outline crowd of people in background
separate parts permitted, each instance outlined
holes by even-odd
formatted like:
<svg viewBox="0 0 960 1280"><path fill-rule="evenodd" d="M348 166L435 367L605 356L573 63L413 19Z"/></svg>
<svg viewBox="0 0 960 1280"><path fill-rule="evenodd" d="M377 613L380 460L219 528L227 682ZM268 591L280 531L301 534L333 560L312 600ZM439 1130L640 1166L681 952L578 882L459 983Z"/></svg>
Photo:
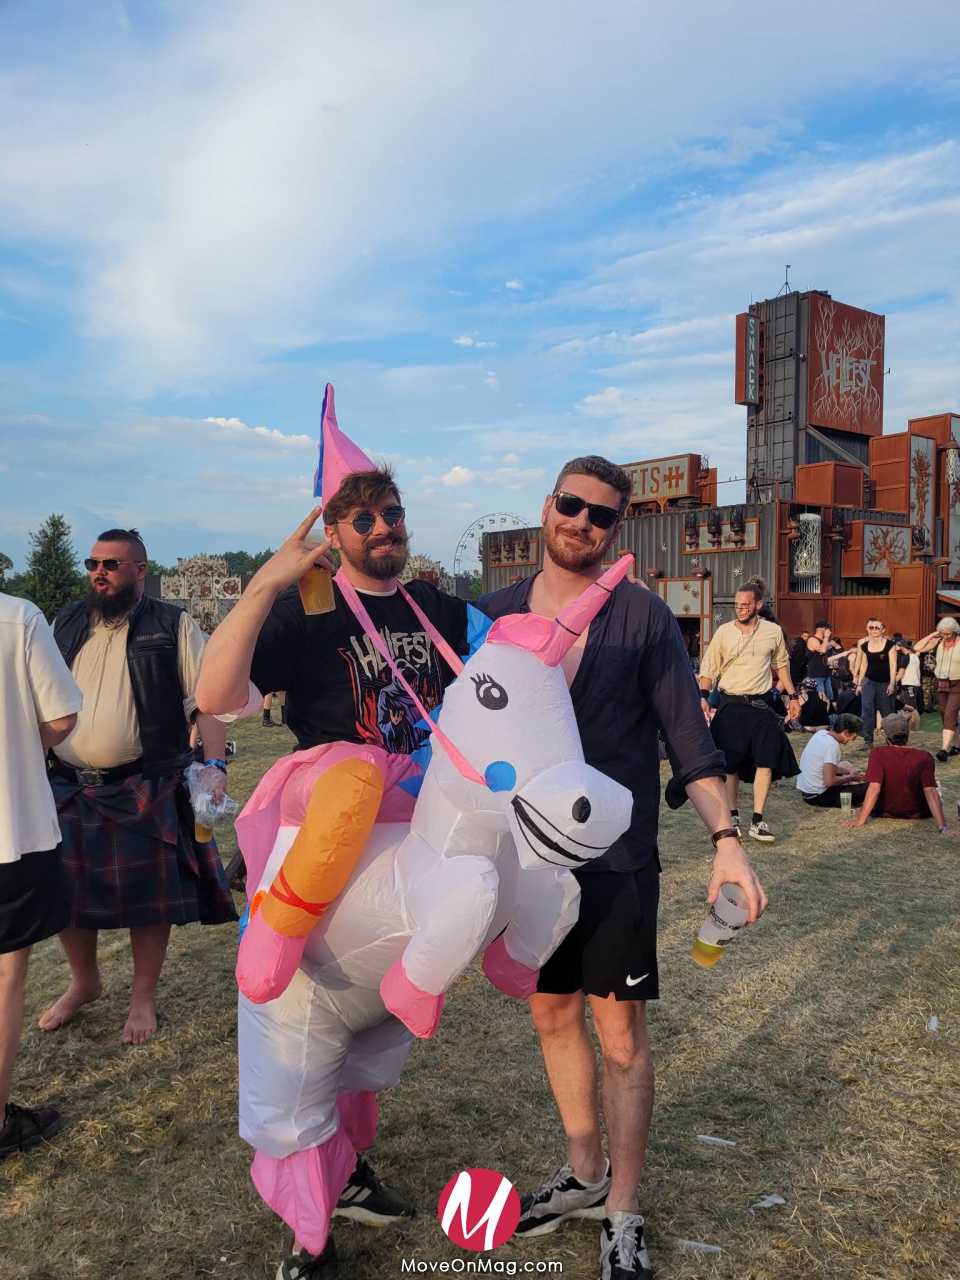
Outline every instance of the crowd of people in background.
<svg viewBox="0 0 960 1280"><path fill-rule="evenodd" d="M754 781L754 811L748 834L768 844L774 837L762 815L767 795L779 779L796 776L796 787L806 804L822 808L862 809L859 815L841 825L862 827L870 816L903 819L933 818L942 836L960 834L947 828L933 754L908 746L923 711L939 707L943 725L942 744L935 757L941 762L960 754L960 625L952 616L941 619L936 630L915 643L898 632L889 637L882 619L868 618L864 635L848 648L824 618L791 642L768 605L762 604L763 582L752 578L736 596L736 620L718 629L699 670L702 695L715 739L725 752L731 808L739 831L736 805L738 780ZM864 768L842 759L842 750L860 740L869 758ZM797 762L786 738L787 734L809 735ZM720 710L737 705L741 721L735 732L730 714L720 717ZM777 717L780 725L779 744L770 736Z"/></svg>

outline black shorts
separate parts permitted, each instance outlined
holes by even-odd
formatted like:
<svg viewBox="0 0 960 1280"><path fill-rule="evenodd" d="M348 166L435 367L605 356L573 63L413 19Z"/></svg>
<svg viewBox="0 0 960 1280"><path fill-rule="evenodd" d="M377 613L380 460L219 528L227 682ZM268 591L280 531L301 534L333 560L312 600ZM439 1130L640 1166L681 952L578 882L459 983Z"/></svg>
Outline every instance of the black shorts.
<svg viewBox="0 0 960 1280"><path fill-rule="evenodd" d="M537 992L568 995L580 991L599 997L615 996L619 1000L653 1000L659 997L656 943L656 929L659 894L659 862L655 855L647 866L638 871L591 870L577 875L581 890L578 922L540 971Z"/></svg>
<svg viewBox="0 0 960 1280"><path fill-rule="evenodd" d="M60 932L69 922L69 902L62 873L59 846L52 850L25 853L16 863L0 864L0 953L14 952L28 947Z"/></svg>

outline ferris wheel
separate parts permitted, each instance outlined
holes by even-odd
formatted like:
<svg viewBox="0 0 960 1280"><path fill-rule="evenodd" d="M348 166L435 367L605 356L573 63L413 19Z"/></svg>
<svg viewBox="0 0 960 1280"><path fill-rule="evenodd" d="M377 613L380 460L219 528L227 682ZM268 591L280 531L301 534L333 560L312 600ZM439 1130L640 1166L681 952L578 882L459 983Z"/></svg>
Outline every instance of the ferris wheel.
<svg viewBox="0 0 960 1280"><path fill-rule="evenodd" d="M454 560L454 574L458 575L479 569L483 534L495 531L528 528L530 523L524 518L514 513L504 512L495 512L482 516L469 525L462 535L457 545Z"/></svg>

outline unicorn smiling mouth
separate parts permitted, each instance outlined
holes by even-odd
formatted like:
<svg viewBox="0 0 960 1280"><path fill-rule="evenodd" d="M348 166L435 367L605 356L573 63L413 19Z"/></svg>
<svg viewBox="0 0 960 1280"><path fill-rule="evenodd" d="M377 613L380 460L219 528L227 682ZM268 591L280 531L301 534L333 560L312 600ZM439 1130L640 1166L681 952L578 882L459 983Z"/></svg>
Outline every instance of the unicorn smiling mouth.
<svg viewBox="0 0 960 1280"><path fill-rule="evenodd" d="M557 865L550 859L545 857L538 845L548 850L561 855L567 860L578 863L586 863L599 853L605 851L605 846L596 846L573 840L572 843L579 848L593 851L585 856L580 855L565 847L545 832L530 814L535 814L539 821L558 835L564 834L538 810L516 794L511 803L517 818L520 831L531 850L542 860L553 865Z"/></svg>

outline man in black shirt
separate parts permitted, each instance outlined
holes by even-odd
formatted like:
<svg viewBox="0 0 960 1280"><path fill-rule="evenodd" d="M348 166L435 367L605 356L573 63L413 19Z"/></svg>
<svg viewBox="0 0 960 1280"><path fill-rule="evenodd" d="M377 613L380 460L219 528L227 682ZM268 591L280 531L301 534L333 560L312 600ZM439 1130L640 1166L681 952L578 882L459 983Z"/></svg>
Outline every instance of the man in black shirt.
<svg viewBox="0 0 960 1280"><path fill-rule="evenodd" d="M298 751L337 741L371 744L391 754L410 754L426 739L420 713L347 604L337 582L333 586L336 607L329 613L306 616L295 583L316 564L333 571L330 548L339 551L344 575L354 587L391 656L428 711L437 706L454 675L434 645L416 608L458 655L467 652L467 605L418 580L406 587L413 606L399 590L398 578L408 559L405 514L392 473L384 467L347 474L322 509L327 540L320 545L306 540L322 511L317 507L269 561L256 573L236 606L213 633L207 647L197 691L198 705L217 714L253 712L262 705L261 690L286 689L288 725L296 737ZM362 1155L333 1214L378 1225L413 1214L413 1208L398 1192L381 1183ZM292 1252L280 1266L283 1276L306 1274L315 1261L323 1268L333 1257L332 1239L316 1261L296 1240Z"/></svg>
<svg viewBox="0 0 960 1280"><path fill-rule="evenodd" d="M673 808L690 798L715 841L716 855L707 899L712 902L724 881L743 885L753 921L762 913L767 900L735 834L725 795L723 754L716 751L700 705L699 693L675 618L660 597L624 580L563 661L586 761L628 787L635 799L631 826L606 854L576 874L582 891L578 923L541 971L538 991L529 999L547 1070L567 1136L568 1162L523 1202L518 1235L534 1236L553 1230L567 1217L601 1218L601 1280L646 1280L650 1275L637 1196L653 1104L653 1072L645 1015L645 1000L658 998L656 931L659 869L657 831L660 798L658 733L662 733L674 772L666 797ZM544 569L539 574L481 598L480 607L490 618L523 611L553 618L602 574L602 562L619 535L632 487L626 472L601 457L584 457L566 464L543 508ZM595 1051L586 1024L584 995L588 995L603 1055L603 1107L611 1160L605 1158L600 1132Z"/></svg>

